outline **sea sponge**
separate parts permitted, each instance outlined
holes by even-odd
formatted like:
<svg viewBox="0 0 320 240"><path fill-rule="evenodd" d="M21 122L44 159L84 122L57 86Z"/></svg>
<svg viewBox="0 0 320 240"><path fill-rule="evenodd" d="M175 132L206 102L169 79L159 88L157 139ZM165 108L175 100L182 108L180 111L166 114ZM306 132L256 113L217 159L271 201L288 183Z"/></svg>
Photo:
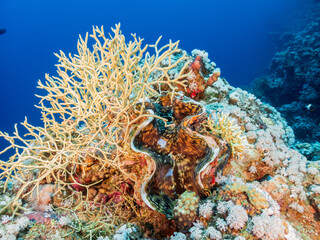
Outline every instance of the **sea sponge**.
<svg viewBox="0 0 320 240"><path fill-rule="evenodd" d="M199 56L198 55L190 65L190 68L194 71L199 71L203 66L202 58Z"/></svg>
<svg viewBox="0 0 320 240"><path fill-rule="evenodd" d="M213 73L212 76L210 76L207 82L208 87L209 86L216 82L220 76L221 74L220 68L216 68Z"/></svg>
<svg viewBox="0 0 320 240"><path fill-rule="evenodd" d="M197 196L195 192L187 191L184 192L184 193L180 195L176 202L176 206L174 208L174 218L178 228L182 231L189 229L196 218L197 214L197 210L199 201L199 196Z"/></svg>

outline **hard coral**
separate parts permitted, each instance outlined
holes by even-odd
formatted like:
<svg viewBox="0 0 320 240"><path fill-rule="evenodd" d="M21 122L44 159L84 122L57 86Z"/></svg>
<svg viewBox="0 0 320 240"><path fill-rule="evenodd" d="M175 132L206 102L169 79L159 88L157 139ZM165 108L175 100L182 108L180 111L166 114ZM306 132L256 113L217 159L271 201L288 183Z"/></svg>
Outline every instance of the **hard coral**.
<svg viewBox="0 0 320 240"><path fill-rule="evenodd" d="M186 191L180 196L174 209L174 215L175 221L179 230L184 231L188 230L191 227L197 216L197 211L199 199L199 197L193 192Z"/></svg>
<svg viewBox="0 0 320 240"><path fill-rule="evenodd" d="M147 51L148 46L142 46L142 40L133 35L133 41L126 43L118 24L112 31L114 33L107 38L102 28L94 27L93 32L90 36L95 43L91 50L88 46L88 36L79 39L77 55L56 54L59 60L58 69L58 77L51 77L46 74L47 83L39 82L38 88L45 90L47 94L39 97L44 127L33 126L26 121L22 124L26 129L31 138L25 139L20 136L17 127L14 137L1 132L0 136L11 142L11 146L0 153L2 153L13 147L17 151L8 162L1 161L1 167L4 171L0 173L0 179L5 181L5 189L13 178L22 183L14 198L1 212L10 207L17 208L19 199L25 199L44 185L49 183L57 186L55 194L53 205L57 207L66 207L76 209L80 212L94 212L95 207L100 215L102 207L108 205L109 209L105 211L104 215L111 211L118 219L127 219L136 214L134 185L142 180L149 169L137 154L131 152L129 139L136 129L137 124L150 115L144 110L149 98L155 98L162 94L159 85L166 85L173 98L178 90L178 86L184 88L187 75L183 73L188 66L184 54L174 60L170 57L181 52L178 48L178 42L165 45L159 49L158 44L160 37L155 44L150 46L155 50L155 56L150 55ZM169 59L167 67L162 67L161 62L165 59ZM173 79L169 73L173 69L178 72ZM135 161L133 165L125 164L129 159ZM17 145L16 141L22 141L21 145ZM177 66L181 68L177 71Z"/></svg>
<svg viewBox="0 0 320 240"><path fill-rule="evenodd" d="M49 93L41 97L40 106L43 113L44 127L36 127L24 122L29 138L22 138L16 130L14 137L1 133L11 144L4 152L11 148L15 148L15 153L8 162L1 162L0 185L0 212L11 216L3 216L0 237L32 239L38 238L57 239L65 236L77 239L128 238L131 232L136 238L161 239L201 239L317 239L320 234L319 209L319 163L310 161L293 148L294 134L286 122L274 108L263 103L253 95L229 85L226 80L219 77L210 85L209 79L217 70L204 51L194 50L191 57L177 48L177 43L170 43L159 50L155 44L155 56L150 56L135 35L132 42L126 43L117 25L111 38L106 38L102 29L94 28L92 36L95 43L91 50L87 45L88 37L80 40L78 46L79 54L67 57L63 52L59 56L58 77L47 77L47 83L38 85ZM34 192L35 201L42 195L44 205L51 203L53 207L44 212L29 213L36 208L28 199ZM33 225L23 229L14 223L17 213L36 221ZM196 94L192 100L191 93L201 86L205 88L202 96ZM189 205L182 202L185 190L195 192L189 195ZM172 236L179 227L190 226L193 220L192 227ZM169 220L165 215L173 218L175 212L176 220ZM197 210L199 196L200 205Z"/></svg>

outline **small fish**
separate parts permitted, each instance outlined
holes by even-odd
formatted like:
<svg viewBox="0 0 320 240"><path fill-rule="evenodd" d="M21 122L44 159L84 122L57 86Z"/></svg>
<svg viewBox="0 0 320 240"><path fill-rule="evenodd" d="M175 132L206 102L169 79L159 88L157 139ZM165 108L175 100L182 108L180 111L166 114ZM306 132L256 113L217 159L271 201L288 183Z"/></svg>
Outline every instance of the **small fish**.
<svg viewBox="0 0 320 240"><path fill-rule="evenodd" d="M307 110L312 112L316 110L318 110L316 109L320 106L316 104L309 104L307 105L306 106Z"/></svg>
<svg viewBox="0 0 320 240"><path fill-rule="evenodd" d="M307 105L306 106L307 110L311 110L310 109L312 105L313 104L309 104Z"/></svg>
<svg viewBox="0 0 320 240"><path fill-rule="evenodd" d="M0 29L0 35L6 33L6 29Z"/></svg>

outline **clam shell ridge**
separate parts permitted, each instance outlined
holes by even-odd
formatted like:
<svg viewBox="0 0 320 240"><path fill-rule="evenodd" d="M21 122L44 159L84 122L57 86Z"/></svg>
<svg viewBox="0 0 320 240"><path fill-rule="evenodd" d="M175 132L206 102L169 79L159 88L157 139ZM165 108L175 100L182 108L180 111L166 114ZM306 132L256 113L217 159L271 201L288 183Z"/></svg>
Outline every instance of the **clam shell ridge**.
<svg viewBox="0 0 320 240"><path fill-rule="evenodd" d="M160 98L159 102L153 102L147 110L149 114L156 115L167 119L167 124L162 120L156 117L149 117L140 125L132 139L131 146L134 151L143 153L151 157L155 164L155 168L149 179L142 184L141 191L141 196L146 205L155 210L166 215L169 220L173 218L174 201L186 190L194 192L201 197L207 196L211 187L205 186L201 181L201 173L211 164L216 166L222 151L216 138L205 136L197 132L197 128L206 117L206 109L204 105L192 100L182 100L174 99L172 103L168 95Z"/></svg>

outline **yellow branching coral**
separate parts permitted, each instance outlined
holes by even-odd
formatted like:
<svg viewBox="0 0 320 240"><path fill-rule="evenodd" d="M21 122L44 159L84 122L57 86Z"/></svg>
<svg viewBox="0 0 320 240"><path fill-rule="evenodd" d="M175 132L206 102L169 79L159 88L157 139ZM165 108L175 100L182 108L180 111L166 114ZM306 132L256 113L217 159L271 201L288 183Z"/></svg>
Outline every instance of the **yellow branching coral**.
<svg viewBox="0 0 320 240"><path fill-rule="evenodd" d="M15 154L7 161L0 161L0 180L5 180L5 187L10 180L14 179L19 182L21 187L12 201L8 206L15 208L19 205L18 199L30 197L34 192L39 192L40 186L44 184L55 184L55 197L60 197L61 205L67 197L70 205L84 206L83 201L106 201L105 196L110 198L116 196L115 191L123 192L140 180L133 170L127 171L125 166L128 161L130 148L130 133L141 119L149 116L145 110L145 105L149 98L158 96L162 94L160 85L166 85L166 90L174 96L180 87L184 88L188 70L187 58L183 55L178 58L173 59L174 55L180 53L177 42L168 44L158 49L159 38L155 44L150 46L154 49L155 55L150 55L147 51L148 45L142 47L142 40L133 35L133 40L126 43L125 39L120 30L120 23L112 30L113 34L106 37L103 28L94 27L93 32L90 36L94 42L92 49L88 47L88 36L78 39L78 55L55 54L59 58L58 71L58 77L51 77L47 74L45 83L39 82L39 88L45 90L47 94L40 97L39 107L42 113L43 127L36 127L31 125L25 120L22 124L27 130L27 139L20 136L16 126L14 136L0 132L0 136L9 141L10 146L0 152L0 155L13 147ZM134 209L132 196L118 198L117 203L122 201L127 208ZM178 66L180 71L173 78L168 72ZM143 165L135 164L136 170L143 172ZM168 63L164 67L161 63L164 59ZM138 161L131 156L131 161ZM124 184L119 187L120 182Z"/></svg>
<svg viewBox="0 0 320 240"><path fill-rule="evenodd" d="M232 155L240 160L243 156L243 152L247 149L248 145L247 139L245 135L243 133L239 125L237 124L235 119L231 117L229 113L215 113L213 116L208 119L208 124L209 128L213 133L218 135L230 145L232 151Z"/></svg>

